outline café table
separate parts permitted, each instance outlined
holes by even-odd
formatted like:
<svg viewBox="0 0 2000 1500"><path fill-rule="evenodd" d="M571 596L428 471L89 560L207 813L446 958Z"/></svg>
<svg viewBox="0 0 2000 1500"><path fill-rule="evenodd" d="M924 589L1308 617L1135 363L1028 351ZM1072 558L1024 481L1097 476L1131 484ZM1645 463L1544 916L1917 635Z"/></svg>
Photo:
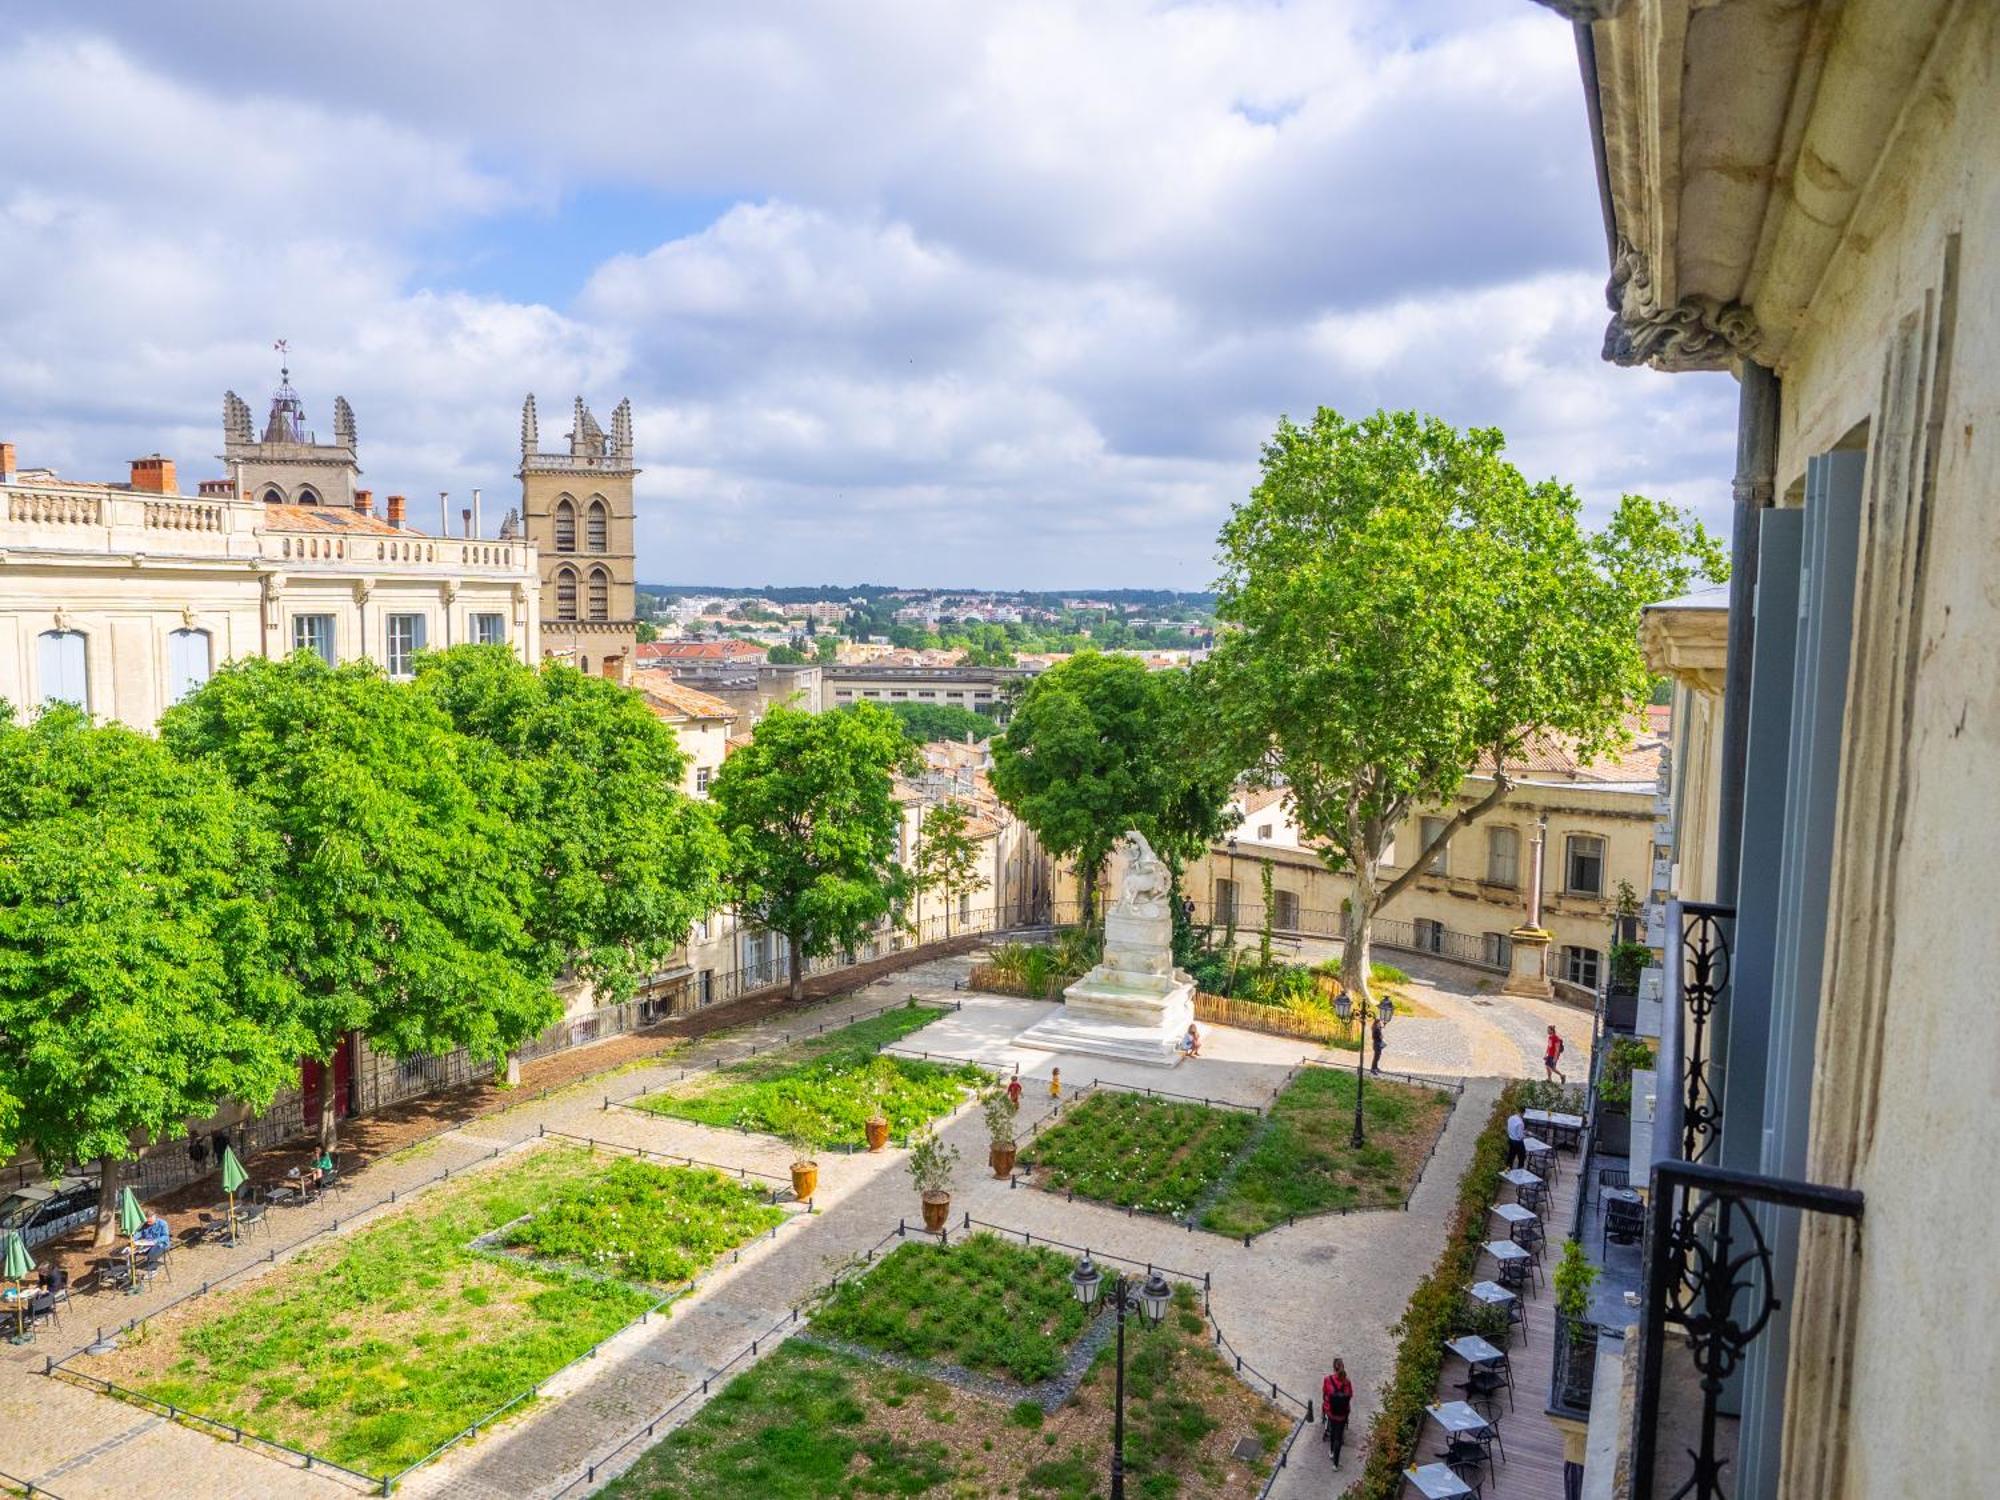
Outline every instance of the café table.
<svg viewBox="0 0 2000 1500"><path fill-rule="evenodd" d="M1444 1463L1434 1462L1404 1470L1405 1480L1425 1500L1461 1500L1465 1497L1478 1497L1483 1493L1477 1483L1469 1483Z"/></svg>
<svg viewBox="0 0 2000 1500"><path fill-rule="evenodd" d="M1525 1168L1510 1168L1500 1173L1500 1180L1515 1189L1518 1201L1523 1195L1538 1193L1545 1187L1544 1179Z"/></svg>
<svg viewBox="0 0 2000 1500"><path fill-rule="evenodd" d="M1510 1238L1533 1253L1539 1241L1539 1215L1516 1202L1493 1204L1490 1211L1508 1225Z"/></svg>
<svg viewBox="0 0 2000 1500"><path fill-rule="evenodd" d="M1487 1242L1483 1247L1499 1267L1501 1284L1510 1286L1523 1285L1535 1269L1533 1258L1526 1249L1510 1239Z"/></svg>
<svg viewBox="0 0 2000 1500"><path fill-rule="evenodd" d="M1508 1358L1504 1352L1479 1335L1463 1335L1445 1342L1446 1349L1474 1367L1498 1363Z"/></svg>
<svg viewBox="0 0 2000 1500"><path fill-rule="evenodd" d="M1577 1148L1585 1122L1582 1117L1574 1114L1536 1109L1529 1109L1523 1112L1524 1121L1531 1126L1539 1126L1547 1131L1557 1147L1573 1150Z"/></svg>
<svg viewBox="0 0 2000 1500"><path fill-rule="evenodd" d="M35 1341L35 1332L28 1315L34 1292L30 1289L9 1286L0 1292L0 1317L12 1321L13 1329L6 1336L7 1342L18 1345Z"/></svg>
<svg viewBox="0 0 2000 1500"><path fill-rule="evenodd" d="M1468 1295L1483 1306L1502 1309L1507 1313L1510 1337L1513 1326L1521 1326L1525 1340L1525 1317L1517 1294L1491 1280L1481 1280L1470 1285L1467 1289Z"/></svg>
<svg viewBox="0 0 2000 1500"><path fill-rule="evenodd" d="M1481 1414L1466 1401L1454 1400L1433 1404L1427 1408L1427 1413L1446 1434L1448 1450L1464 1451L1467 1445L1482 1444L1474 1449L1484 1462L1483 1439L1498 1440L1497 1420Z"/></svg>

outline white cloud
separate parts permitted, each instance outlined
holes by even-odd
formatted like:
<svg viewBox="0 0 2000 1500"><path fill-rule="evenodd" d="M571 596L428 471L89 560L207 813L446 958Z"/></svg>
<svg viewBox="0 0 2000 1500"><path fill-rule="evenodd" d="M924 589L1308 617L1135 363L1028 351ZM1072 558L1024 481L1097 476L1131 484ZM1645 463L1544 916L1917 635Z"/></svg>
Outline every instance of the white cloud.
<svg viewBox="0 0 2000 1500"><path fill-rule="evenodd" d="M223 17L119 5L19 27L0 55L12 95L0 152L0 428L34 461L101 476L157 446L204 473L224 387L259 402L282 334L315 417L342 393L356 405L370 485L419 495L483 485L491 515L510 497L519 398L531 388L557 411L579 390L601 410L630 393L643 463L642 572L657 579L901 578L1000 583L1208 583L1215 525L1252 480L1258 445L1281 412L1407 404L1505 431L1524 470L1574 480L1595 506L1640 487L1719 511L1730 463L1727 382L1615 372L1598 363L1604 255L1568 30L1545 15L1479 4L1155 5L1031 0L1001 8L859 4L788 14L646 5L385 4L304 37L294 13L246 5ZM430 271L440 237L504 247L531 233L581 237L582 287L546 275L479 292ZM638 240L571 207L598 189L721 203L690 232Z"/></svg>

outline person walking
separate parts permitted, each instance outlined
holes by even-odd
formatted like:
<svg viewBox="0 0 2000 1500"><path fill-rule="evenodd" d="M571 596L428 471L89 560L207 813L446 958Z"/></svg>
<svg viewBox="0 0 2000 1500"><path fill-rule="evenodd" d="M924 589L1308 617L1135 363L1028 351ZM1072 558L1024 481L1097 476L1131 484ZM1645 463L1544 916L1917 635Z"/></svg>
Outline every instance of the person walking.
<svg viewBox="0 0 2000 1500"><path fill-rule="evenodd" d="M1018 1071L1010 1080L1005 1091L1011 1111L1018 1113L1022 1092L1022 1087Z"/></svg>
<svg viewBox="0 0 2000 1500"><path fill-rule="evenodd" d="M1059 1066L1051 1070L1049 1089L1049 1097L1054 1100L1060 1100L1062 1096L1061 1076Z"/></svg>
<svg viewBox="0 0 2000 1500"><path fill-rule="evenodd" d="M1566 1086L1566 1075L1558 1064L1566 1049L1565 1043L1552 1023L1548 1026L1545 1047L1545 1081L1552 1079Z"/></svg>
<svg viewBox="0 0 2000 1500"><path fill-rule="evenodd" d="M1384 1031L1379 1014L1371 1022L1372 1063L1370 1071L1376 1075L1380 1074L1380 1063L1384 1046Z"/></svg>
<svg viewBox="0 0 2000 1500"><path fill-rule="evenodd" d="M1331 1373L1324 1377L1322 1386L1323 1422L1331 1459L1335 1469L1340 1467L1341 1455L1353 1397L1353 1386L1341 1359L1335 1358Z"/></svg>
<svg viewBox="0 0 2000 1500"><path fill-rule="evenodd" d="M1526 1156L1525 1145L1525 1120L1517 1108L1506 1119L1506 1164L1509 1169L1525 1167Z"/></svg>

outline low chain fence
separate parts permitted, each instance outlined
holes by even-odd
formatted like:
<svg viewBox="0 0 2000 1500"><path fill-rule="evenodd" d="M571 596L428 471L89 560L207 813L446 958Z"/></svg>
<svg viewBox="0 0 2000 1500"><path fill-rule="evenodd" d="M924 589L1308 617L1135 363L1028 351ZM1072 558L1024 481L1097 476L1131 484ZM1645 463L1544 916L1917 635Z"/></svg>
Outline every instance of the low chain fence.
<svg viewBox="0 0 2000 1500"><path fill-rule="evenodd" d="M0 1470L0 1491L11 1493L17 1492L33 1500L64 1500L57 1492L41 1484Z"/></svg>

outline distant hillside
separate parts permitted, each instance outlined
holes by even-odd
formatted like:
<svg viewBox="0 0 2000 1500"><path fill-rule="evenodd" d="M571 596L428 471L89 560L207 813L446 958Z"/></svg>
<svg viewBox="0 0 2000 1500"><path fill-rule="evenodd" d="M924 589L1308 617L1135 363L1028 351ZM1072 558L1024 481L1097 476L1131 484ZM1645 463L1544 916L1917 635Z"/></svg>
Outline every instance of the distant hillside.
<svg viewBox="0 0 2000 1500"><path fill-rule="evenodd" d="M660 599L712 595L756 595L777 603L798 604L820 600L877 599L901 592L917 596L976 595L1005 598L1046 608L1056 608L1066 599L1090 598L1118 605L1182 606L1211 611L1216 601L1213 592L1164 589L1084 588L1057 591L922 587L881 584L786 586L721 583L678 585L640 583L639 589Z"/></svg>

